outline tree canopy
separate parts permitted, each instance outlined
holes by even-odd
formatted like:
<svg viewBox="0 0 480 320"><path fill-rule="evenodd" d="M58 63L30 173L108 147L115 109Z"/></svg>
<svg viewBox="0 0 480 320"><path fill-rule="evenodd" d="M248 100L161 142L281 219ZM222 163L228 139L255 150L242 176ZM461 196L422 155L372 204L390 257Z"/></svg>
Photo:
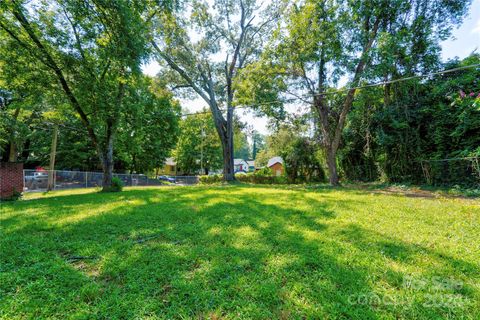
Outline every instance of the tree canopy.
<svg viewBox="0 0 480 320"><path fill-rule="evenodd" d="M233 158L255 159L259 167L272 156L283 156L290 181L323 180L326 171L330 183L337 186L341 178L355 180L417 181L426 167L422 161L479 156L479 107L480 94L479 55L475 53L462 60L441 61L441 44L465 18L472 0L347 0L259 2L254 0L141 1L5 0L0 2L0 160L5 161L22 161L31 166L48 164L52 142L57 141L57 168L103 171L105 191L109 189L113 171L145 173L162 166L167 156L174 156L183 171L190 174L223 170L225 181L234 180ZM271 119L270 135L263 137L248 123L243 123L235 112L237 107ZM204 111L186 116L180 101L199 98L208 106ZM154 78L142 75L141 66L155 60L161 68ZM424 76L432 73L460 67L458 72ZM302 112L286 112L292 105ZM445 163L442 168L427 170L450 171Z"/></svg>
<svg viewBox="0 0 480 320"><path fill-rule="evenodd" d="M49 84L54 91L63 93L63 99L75 112L82 124L103 166L105 190L110 186L113 167L113 150L121 113L125 105L124 99L129 86L133 85L135 79L140 73L140 64L148 53L148 34L145 19L149 12L148 2L140 1L88 1L82 2L66 0L49 1L41 0L33 2L7 0L0 3L0 27L4 40L14 46L16 51L32 59L33 63L41 66L44 76L38 80Z"/></svg>
<svg viewBox="0 0 480 320"><path fill-rule="evenodd" d="M368 1L307 1L294 2L290 7L284 23L280 25L269 49L258 64L267 68L266 73L277 70L277 75L272 82L278 82L278 77L283 77L287 93L310 105L318 118L318 139L324 149L329 170L330 183L335 184L339 182L336 160L347 118L352 107L357 91L356 87L367 81L389 80L433 69L439 64L439 42L449 36L453 27L463 20L470 2L460 0L454 1L404 0L388 1L384 0ZM337 91L341 80L346 81L345 90Z"/></svg>

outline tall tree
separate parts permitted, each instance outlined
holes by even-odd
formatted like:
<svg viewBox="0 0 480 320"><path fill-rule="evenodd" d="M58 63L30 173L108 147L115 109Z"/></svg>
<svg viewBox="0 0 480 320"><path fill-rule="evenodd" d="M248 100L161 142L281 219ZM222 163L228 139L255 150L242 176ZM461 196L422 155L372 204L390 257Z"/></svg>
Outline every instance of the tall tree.
<svg viewBox="0 0 480 320"><path fill-rule="evenodd" d="M158 28L154 30L155 38L152 44L158 56L162 63L168 65L175 75L170 78L174 83L176 88L187 88L192 91L207 103L212 114L216 129L222 145L224 179L228 181L234 180L234 168L233 164L234 152L234 108L236 96L235 82L240 70L250 64L262 49L264 37L274 22L276 15L267 10L253 0L216 0L212 2L202 1L193 1L188 3L191 7L184 9L185 14L172 15L164 14L157 14L153 20L157 22Z"/></svg>
<svg viewBox="0 0 480 320"><path fill-rule="evenodd" d="M412 73L424 71L419 65L438 52L439 41L447 38L453 26L461 21L471 1L457 0L448 1L438 0L386 0L338 1L331 0L321 1L305 0L293 6L275 44L276 48L275 62L285 67L283 73L288 82L290 90L307 103L311 104L318 118L319 138L324 149L329 172L329 180L332 185L339 184L336 159L347 117L352 107L357 91L356 87L362 84L362 80L383 80L406 59L413 59L417 64L408 64ZM333 93L341 78L348 79L346 86L348 89L340 93ZM400 66L394 70L403 70Z"/></svg>
<svg viewBox="0 0 480 320"><path fill-rule="evenodd" d="M139 66L146 53L147 43L145 23L148 8L146 2L137 0L127 1L90 1L58 0L52 1L40 0L33 3L19 0L7 0L0 3L0 32L18 44L24 54L28 56L46 69L54 80L56 89L63 92L65 99L76 112L86 130L91 143L94 147L102 165L104 176L103 183L104 191L110 187L112 177L114 144L126 89L133 76L139 73Z"/></svg>

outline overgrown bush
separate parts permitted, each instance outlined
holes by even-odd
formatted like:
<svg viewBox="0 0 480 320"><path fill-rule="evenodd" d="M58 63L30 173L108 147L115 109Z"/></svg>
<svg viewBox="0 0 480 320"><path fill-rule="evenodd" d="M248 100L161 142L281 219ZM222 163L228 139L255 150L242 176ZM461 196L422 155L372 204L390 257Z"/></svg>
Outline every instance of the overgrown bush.
<svg viewBox="0 0 480 320"><path fill-rule="evenodd" d="M120 192L122 191L124 186L123 181L119 178L117 177L113 177L112 179L112 183L110 187L106 190L103 191L107 192Z"/></svg>
<svg viewBox="0 0 480 320"><path fill-rule="evenodd" d="M253 173L242 174L240 175L236 175L237 180L242 182L256 184L286 184L289 182L285 176L276 176L272 175L270 168L265 168L266 170L263 169Z"/></svg>
<svg viewBox="0 0 480 320"><path fill-rule="evenodd" d="M272 176L273 174L273 172L271 168L267 167L264 167L260 169L253 172L253 175L262 176Z"/></svg>
<svg viewBox="0 0 480 320"><path fill-rule="evenodd" d="M270 168L263 168L255 172L246 174L242 173L238 173L234 176L238 181L246 183L259 184L287 184L288 180L286 176L275 176ZM199 176L199 183L204 184L212 184L219 183L223 182L223 174L218 174L216 175L205 175Z"/></svg>
<svg viewBox="0 0 480 320"><path fill-rule="evenodd" d="M213 175L205 175L199 176L199 183L204 184L210 184L219 183L223 181L223 175L221 174L217 174Z"/></svg>

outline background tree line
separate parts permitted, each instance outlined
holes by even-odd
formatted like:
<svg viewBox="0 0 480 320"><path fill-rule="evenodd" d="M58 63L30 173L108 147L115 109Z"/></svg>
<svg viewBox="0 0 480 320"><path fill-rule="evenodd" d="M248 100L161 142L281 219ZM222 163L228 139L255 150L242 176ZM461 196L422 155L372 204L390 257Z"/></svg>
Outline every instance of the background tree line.
<svg viewBox="0 0 480 320"><path fill-rule="evenodd" d="M252 157L262 161L269 153L284 156L291 180L320 180L328 177L330 184L337 185L340 177L359 180L414 181L419 174L418 160L478 155L478 67L434 77L395 82L406 77L478 63L478 54L461 61L442 62L440 44L465 17L471 1L455 0L293 1L262 3L253 0L177 1L116 0L112 1L40 0L33 1L5 0L0 3L0 131L0 147L3 160L45 163L52 128L58 126L60 130L58 163L60 167L90 170L101 168L104 173L104 185L108 190L113 170L145 172L159 166L172 151L183 167L193 171L199 166L207 172L222 167L225 180L233 180L233 159ZM260 153L254 133L239 122L233 111L240 105L271 119L273 134L266 140L267 148ZM209 113L181 119L181 109L174 97L199 97L207 104ZM293 101L308 107L307 116L289 120L283 106ZM161 70L155 80L142 75L140 65L152 60L160 62ZM362 89L365 84L384 81L385 85ZM197 162L199 147L202 160ZM247 135L254 143L248 146Z"/></svg>

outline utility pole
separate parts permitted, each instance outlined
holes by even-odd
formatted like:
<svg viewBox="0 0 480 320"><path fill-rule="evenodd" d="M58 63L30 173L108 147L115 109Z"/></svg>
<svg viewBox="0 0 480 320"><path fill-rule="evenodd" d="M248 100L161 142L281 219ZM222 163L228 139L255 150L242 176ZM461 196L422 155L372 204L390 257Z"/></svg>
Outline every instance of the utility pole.
<svg viewBox="0 0 480 320"><path fill-rule="evenodd" d="M51 146L50 159L48 175L48 180L47 191L50 191L54 189L55 185L55 178L54 173L55 161L57 144L58 130L58 125L55 125L53 129L53 133Z"/></svg>
<svg viewBox="0 0 480 320"><path fill-rule="evenodd" d="M252 155L252 159L255 160L257 152L256 137L257 139L256 133L257 132L253 131L252 138L253 142Z"/></svg>
<svg viewBox="0 0 480 320"><path fill-rule="evenodd" d="M256 138L257 132L254 128L253 126L247 126L247 136L250 136L252 141L252 152L251 156L252 160L255 160L257 151Z"/></svg>

